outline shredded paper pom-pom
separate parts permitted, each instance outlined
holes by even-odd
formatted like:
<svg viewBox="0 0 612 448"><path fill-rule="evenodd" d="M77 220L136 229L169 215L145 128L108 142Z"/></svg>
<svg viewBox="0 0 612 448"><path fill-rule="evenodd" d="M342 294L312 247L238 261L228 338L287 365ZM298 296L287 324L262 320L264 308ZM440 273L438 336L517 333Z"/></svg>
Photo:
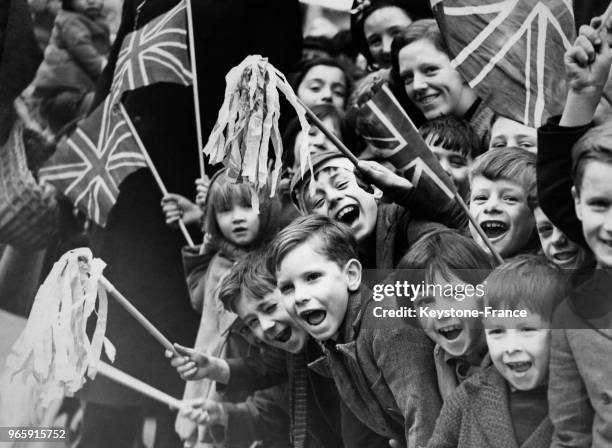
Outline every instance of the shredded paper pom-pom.
<svg viewBox="0 0 612 448"><path fill-rule="evenodd" d="M224 101L219 112L217 121L204 148L204 152L212 164L224 163L227 168L228 177L235 182L247 182L257 193L269 183L272 197L275 193L282 166L281 162L283 149L279 127L280 103L278 91L282 92L296 112L303 132L307 135L310 128L305 111L283 74L275 68L264 58L258 55L250 55L240 64L230 70L226 76L226 87ZM302 176L311 164L307 143L305 138L299 150L300 154L299 161ZM275 157L274 167L270 175L268 155L271 142ZM258 194L253 194L253 207L258 211Z"/></svg>
<svg viewBox="0 0 612 448"><path fill-rule="evenodd" d="M43 406L65 395L71 396L82 387L85 381L85 374L91 378L95 376L102 348L110 359L114 361L115 349L105 337L108 302L106 292L98 283L105 265L102 260L95 258L87 247L66 252L55 265L37 292L31 312L24 330L14 345L7 359L7 370L14 381L33 377L41 387ZM87 336L86 328L88 319L95 311L97 315L97 322L91 339Z"/></svg>

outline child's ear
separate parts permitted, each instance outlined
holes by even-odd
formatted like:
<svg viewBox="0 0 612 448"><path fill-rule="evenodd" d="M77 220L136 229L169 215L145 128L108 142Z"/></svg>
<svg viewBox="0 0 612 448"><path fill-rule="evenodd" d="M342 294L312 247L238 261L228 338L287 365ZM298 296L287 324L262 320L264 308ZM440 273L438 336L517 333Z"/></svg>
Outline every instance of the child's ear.
<svg viewBox="0 0 612 448"><path fill-rule="evenodd" d="M374 198L378 201L379 200L383 197L383 191L378 188L374 186L373 187L373 194Z"/></svg>
<svg viewBox="0 0 612 448"><path fill-rule="evenodd" d="M574 205L576 214L579 220L582 221L580 202L580 196L578 191L575 186L572 186L571 191L572 196L574 200Z"/></svg>
<svg viewBox="0 0 612 448"><path fill-rule="evenodd" d="M353 258L349 260L346 264L344 268L344 273L346 277L349 291L353 292L359 289L361 283L362 267L359 261Z"/></svg>

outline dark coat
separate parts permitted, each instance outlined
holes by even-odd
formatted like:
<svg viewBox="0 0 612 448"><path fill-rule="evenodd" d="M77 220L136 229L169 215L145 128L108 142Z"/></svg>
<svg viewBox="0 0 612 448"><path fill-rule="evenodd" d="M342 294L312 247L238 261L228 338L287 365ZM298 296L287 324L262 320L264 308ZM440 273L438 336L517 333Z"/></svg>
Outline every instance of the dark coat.
<svg viewBox="0 0 612 448"><path fill-rule="evenodd" d="M612 290L612 273L598 270L593 278L576 289L570 298L562 303L556 311L553 321L554 329L552 339L549 394L550 415L555 428L551 447L558 448L566 447L579 448L612 446L612 303L610 291Z"/></svg>
<svg viewBox="0 0 612 448"><path fill-rule="evenodd" d="M229 360L230 370L230 380L225 390L231 393L254 386L259 389L287 382L287 396L277 398L272 406L268 393L261 395L256 394L249 402L242 406L230 406L228 433L228 440L235 442L242 442L244 437L274 429L270 416L282 409L288 412L288 401L283 406L278 404L278 398L289 400L289 396L294 393L292 386L296 369L306 369L307 377L307 448L342 448L340 413L340 400L333 380L299 364L297 355L265 350L262 359L239 359ZM305 351L307 361L314 361L322 355L321 349L316 341L309 337ZM243 427L242 431L231 430ZM258 424L257 419L261 419Z"/></svg>
<svg viewBox="0 0 612 448"><path fill-rule="evenodd" d="M110 31L103 17L93 20L86 15L61 9L55 19L54 25L49 44L45 50L45 57L37 72L34 83L37 88L46 89L72 89L82 92L93 91L106 62L106 55L110 49Z"/></svg>
<svg viewBox="0 0 612 448"><path fill-rule="evenodd" d="M459 388L445 402L436 424L433 435L426 448L519 448L513 428L509 407L509 387L506 381L492 365L486 369L465 380ZM550 443L552 431L552 424L547 416L523 444L520 448L547 448Z"/></svg>
<svg viewBox="0 0 612 448"><path fill-rule="evenodd" d="M395 300L388 298L381 302L373 302L365 288L359 292L350 294L347 312L337 341L325 341L324 346L325 357L318 361L318 368L328 369L335 382L342 400L357 418L375 432L387 438L399 440L410 448L424 445L430 437L441 405L432 353L434 345L419 327L417 322L408 322L401 320L377 319L373 313L373 307L396 308Z"/></svg>
<svg viewBox="0 0 612 448"><path fill-rule="evenodd" d="M194 344L199 315L191 308L181 262L181 248L185 242L179 232L166 226L160 204L161 194L149 171L142 169L128 176L121 185L116 204L109 216L107 226L94 237L94 253L108 264L105 275L168 339L190 346ZM285 70L301 56L301 31L298 0L193 0L195 41L204 135L208 134L217 117L223 98L226 72L248 55L258 53L267 56L278 69ZM191 198L195 195L194 180L199 176L193 102L191 87L168 84L159 84L127 93L124 102L139 134L168 190ZM158 388L179 397L185 384L163 356L163 348L111 299L109 306L107 335L117 348L117 367ZM126 0L118 35L99 85L95 103L99 103L108 93L121 41L127 33L173 7L178 0ZM126 405L144 402L142 397L99 376L88 389L87 398L94 402ZM136 7L143 4L136 21Z"/></svg>
<svg viewBox="0 0 612 448"><path fill-rule="evenodd" d="M585 248L588 248L582 232L582 226L576 215L571 190L573 184L572 177L572 164L571 153L573 145L592 127L592 123L584 126L572 127L559 126L560 115L549 119L547 123L538 129L537 176L537 188L539 203L542 210L555 226L561 230L568 238Z"/></svg>
<svg viewBox="0 0 612 448"><path fill-rule="evenodd" d="M35 74L42 55L34 38L31 18L26 0L2 0L0 4L0 144L5 142L14 120L13 102L18 95L28 86Z"/></svg>

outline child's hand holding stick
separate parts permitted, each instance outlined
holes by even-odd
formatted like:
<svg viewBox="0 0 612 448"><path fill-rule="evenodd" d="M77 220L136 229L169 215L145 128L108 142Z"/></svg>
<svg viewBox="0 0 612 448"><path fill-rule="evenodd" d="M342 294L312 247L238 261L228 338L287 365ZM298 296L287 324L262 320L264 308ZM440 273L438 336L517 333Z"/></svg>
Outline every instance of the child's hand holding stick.
<svg viewBox="0 0 612 448"><path fill-rule="evenodd" d="M229 366L225 360L215 357L206 355L193 349L182 346L178 344L174 344L174 352L166 349L165 356L171 359L171 364L177 371L182 379L189 381L197 380L207 378L223 384L227 384L230 373Z"/></svg>

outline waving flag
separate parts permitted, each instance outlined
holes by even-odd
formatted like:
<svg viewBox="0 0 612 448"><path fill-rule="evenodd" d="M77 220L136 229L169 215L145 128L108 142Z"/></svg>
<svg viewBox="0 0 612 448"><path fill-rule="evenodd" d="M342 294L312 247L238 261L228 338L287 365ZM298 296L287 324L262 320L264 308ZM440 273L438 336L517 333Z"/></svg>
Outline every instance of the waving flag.
<svg viewBox="0 0 612 448"><path fill-rule="evenodd" d="M410 119L387 86L383 85L377 93L362 106L349 112L354 115L356 126L361 136L366 140L377 156L384 159L390 163L420 191L427 195L433 203L442 204L455 198L455 186L443 169L420 135Z"/></svg>
<svg viewBox="0 0 612 448"><path fill-rule="evenodd" d="M565 77L563 55L575 38L574 20L571 0L432 0L432 8L453 59L452 64L469 84L496 112L532 127L539 127L549 116L561 113L566 96Z"/></svg>
<svg viewBox="0 0 612 448"><path fill-rule="evenodd" d="M61 141L54 155L39 172L40 180L51 184L64 193L73 203L99 225L104 226L109 212L116 200L120 184L129 174L142 167L147 167L146 161L124 119L114 109L109 96L91 115L81 123L73 134Z"/></svg>
<svg viewBox="0 0 612 448"><path fill-rule="evenodd" d="M183 0L168 12L158 17L140 29L129 34L124 39L118 58L111 89L111 98L114 105L125 91L132 90L160 82L180 83L186 86L192 84L192 75L187 45L186 12L186 4Z"/></svg>

